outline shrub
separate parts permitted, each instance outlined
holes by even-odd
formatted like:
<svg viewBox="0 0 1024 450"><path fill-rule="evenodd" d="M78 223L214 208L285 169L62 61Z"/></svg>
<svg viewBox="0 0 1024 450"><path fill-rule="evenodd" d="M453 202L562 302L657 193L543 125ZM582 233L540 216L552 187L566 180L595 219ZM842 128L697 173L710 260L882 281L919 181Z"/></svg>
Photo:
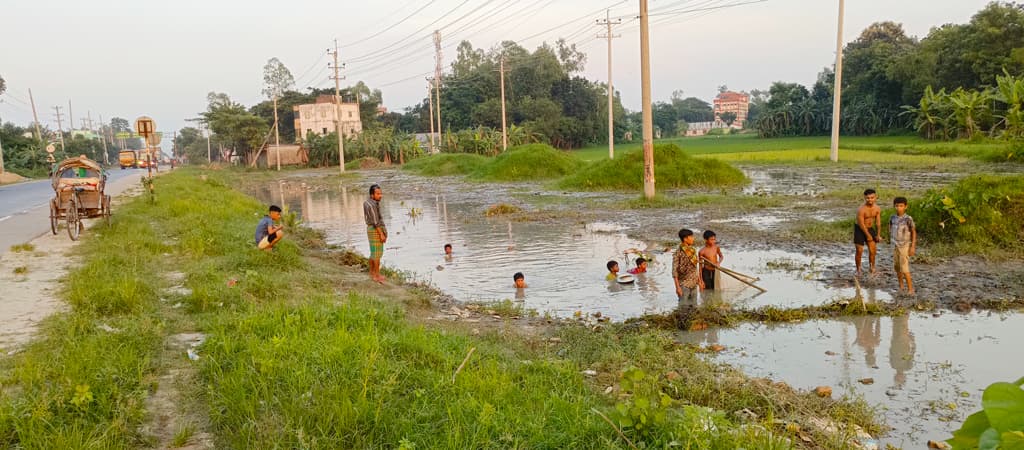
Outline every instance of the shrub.
<svg viewBox="0 0 1024 450"><path fill-rule="evenodd" d="M573 155L556 149L546 144L530 144L511 148L478 169L472 176L479 179L491 181L514 181L559 178L577 171L584 163Z"/></svg>
<svg viewBox="0 0 1024 450"><path fill-rule="evenodd" d="M715 187L741 185L748 181L741 171L724 162L708 158L695 158L687 154L675 144L654 145L655 175L658 188ZM559 183L559 187L569 189L592 190L635 190L643 187L643 149L636 149L616 159L599 161L564 179Z"/></svg>
<svg viewBox="0 0 1024 450"><path fill-rule="evenodd" d="M1024 176L1006 176L976 175L964 179L946 188L930 190L921 200L911 202L909 213L914 217L916 226L921 238L933 242L946 241L953 244L965 244L1008 249L1020 248L1024 239Z"/></svg>

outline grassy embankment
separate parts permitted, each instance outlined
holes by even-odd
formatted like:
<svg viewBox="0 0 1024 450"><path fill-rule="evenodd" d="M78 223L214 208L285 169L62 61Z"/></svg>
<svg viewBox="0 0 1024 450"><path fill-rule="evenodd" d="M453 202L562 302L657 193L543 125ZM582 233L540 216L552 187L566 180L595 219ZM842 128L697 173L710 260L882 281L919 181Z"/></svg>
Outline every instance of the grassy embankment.
<svg viewBox="0 0 1024 450"><path fill-rule="evenodd" d="M990 140L975 142L953 142L931 141L914 136L843 136L840 141L840 160L848 161L882 163L893 162L917 162L924 164L956 161L960 158L970 158L985 161L997 162L1006 160L1009 153L1013 152L1005 142ZM753 134L691 137L659 140L655 143L674 143L693 155L706 155L731 161L772 162L792 162L825 161L829 160L830 136L821 136L762 139ZM583 161L599 161L607 158L607 145L590 145L574 152ZM641 148L640 142L616 143L616 155ZM747 155L751 153L763 153L763 155ZM926 155L933 158L919 158Z"/></svg>
<svg viewBox="0 0 1024 450"><path fill-rule="evenodd" d="M404 168L420 175L435 176L464 175L473 180L497 182L539 180L560 178L577 170L584 164L569 153L557 150L545 144L531 144L511 148L507 151L493 158L472 154L441 154L417 159L405 165Z"/></svg>
<svg viewBox="0 0 1024 450"><path fill-rule="evenodd" d="M48 319L38 340L20 353L0 361L0 446L32 448L138 448L154 444L139 428L146 419L145 400L155 387L157 376L171 364L162 354L163 344L174 333L200 331L209 336L196 363L201 378L184 391L203 405L216 446L222 448L342 448L621 447L624 441L597 412L608 415L634 443L660 447L673 442L688 448L782 448L795 441L795 425L812 416L859 424L876 433L880 427L863 403L824 399L769 382L749 380L734 371L705 362L693 349L676 345L671 333L621 325L556 327L548 331L559 339L518 335L511 319L477 335L462 325L423 321L422 295L363 282L358 269L333 262L353 258L315 250L322 244L313 233L293 229L275 253L255 251L250 244L252 228L265 206L224 186L222 174L210 173L205 181L187 169L157 179L159 198L154 206L138 198L116 210L112 228L91 228L78 251L83 263L68 276L63 294L72 309ZM804 428L821 448L844 448L848 439L812 431ZM171 270L182 272L188 292L165 291ZM757 415L741 419L731 413L746 408ZM592 379L579 373L584 368L597 371ZM775 418L794 426L774 426Z"/></svg>

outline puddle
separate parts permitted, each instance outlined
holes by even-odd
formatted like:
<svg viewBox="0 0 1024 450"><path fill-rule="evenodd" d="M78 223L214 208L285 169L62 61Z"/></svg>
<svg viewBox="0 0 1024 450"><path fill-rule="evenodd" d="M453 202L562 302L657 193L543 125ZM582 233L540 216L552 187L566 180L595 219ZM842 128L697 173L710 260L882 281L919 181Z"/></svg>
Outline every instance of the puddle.
<svg viewBox="0 0 1024 450"><path fill-rule="evenodd" d="M803 168L781 167L776 168L760 166L756 168L741 167L742 172L752 181L743 190L744 194L757 195L774 195L815 196L836 188L862 185L866 187L883 183L890 188L898 190L922 190L947 185L963 177L964 173L954 173L903 171L886 168L872 168L868 171L838 166L807 167Z"/></svg>
<svg viewBox="0 0 1024 450"><path fill-rule="evenodd" d="M383 261L386 266L406 272L416 280L428 282L460 301L498 301L508 299L521 301L524 307L562 317L598 312L615 320L668 311L677 306L671 271L672 253L628 237L624 231L635 227L635 214L587 224L568 224L563 221L511 222L502 218L484 218L485 207L507 197L491 189L462 189L441 195L430 192L434 185L409 185L401 192L386 192L381 208L390 233ZM744 309L769 305L789 307L823 304L840 297L849 298L858 294L854 287L832 287L821 281L822 268L842 263L836 258L816 258L798 253L731 248L724 241L725 267L761 279L755 283L768 291L763 293L726 276L715 295ZM362 206L367 194L353 184L314 188L295 182L281 184L274 182L254 190L253 195L265 202L283 204L300 215L306 224L325 231L328 244L337 244L367 255L368 250ZM639 249L653 257L648 273L638 276L635 284L622 285L605 281L607 260L618 260L622 274L633 265L632 249ZM666 223L694 223L695 213L667 210L658 218ZM867 289L861 294L871 301L888 301L890 295L879 289ZM523 271L529 288L517 292L512 285L512 274ZM454 258L445 261L442 249L447 242L454 246ZM785 268L778 268L778 261L786 261Z"/></svg>
<svg viewBox="0 0 1024 450"><path fill-rule="evenodd" d="M1024 359L1005 356L1019 353L1019 343L1024 337L1024 314L977 313L964 315L945 313L936 318L929 314L913 314L901 317L857 317L780 325L744 324L735 328L681 333L681 341L703 345L718 343L727 348L714 359L742 369L747 375L784 381L797 388L810 389L822 385L832 386L836 397L849 393L858 394L877 407L893 430L879 441L903 448L923 448L927 440L945 440L968 415L980 409L983 388L996 381L1013 381L1024 375ZM873 377L874 384L863 385L858 380Z"/></svg>
<svg viewBox="0 0 1024 450"><path fill-rule="evenodd" d="M765 231L777 229L779 225L788 221L788 219L777 216L758 213L759 214L751 214L733 217L726 219L717 219L707 221L710 223L722 223L745 224L756 230Z"/></svg>

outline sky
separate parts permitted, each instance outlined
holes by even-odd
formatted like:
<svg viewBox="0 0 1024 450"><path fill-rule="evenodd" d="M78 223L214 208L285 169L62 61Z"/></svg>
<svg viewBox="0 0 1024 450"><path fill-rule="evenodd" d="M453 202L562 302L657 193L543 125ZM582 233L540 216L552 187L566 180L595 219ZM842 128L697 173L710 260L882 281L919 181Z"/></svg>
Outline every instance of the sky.
<svg viewBox="0 0 1024 450"><path fill-rule="evenodd" d="M0 119L28 126L32 121L28 88L32 91L42 125L57 128L55 106L60 106L66 130L70 102L76 129L89 114L94 122L147 115L155 119L158 130L168 133L186 126L205 109L207 92L224 92L248 107L262 100L263 68L269 58L277 57L293 72L297 89L331 86L328 51L338 39L344 86L360 80L383 91L384 106L398 113L426 98L425 74L434 71L433 31L440 28L446 70L460 41L467 38L476 48L488 49L505 40L513 40L530 50L564 36L588 56L583 77L600 82L607 81L607 40L595 38L606 29L595 22L607 14L623 19L613 30L613 83L627 109L640 110L639 0L292 0L287 2L263 0L179 0L172 2L146 2L134 0L7 0L0 7L0 76L7 81L8 93L0 96ZM676 89L710 102L721 84L733 90L767 89L774 80L812 84L819 72L834 63L839 0L770 0L717 9L703 10L752 0L649 0L653 101L667 101ZM966 23L988 0L850 0L845 3L843 42L854 40L870 23L887 20L902 23L908 35L924 38L930 28L947 23Z"/></svg>

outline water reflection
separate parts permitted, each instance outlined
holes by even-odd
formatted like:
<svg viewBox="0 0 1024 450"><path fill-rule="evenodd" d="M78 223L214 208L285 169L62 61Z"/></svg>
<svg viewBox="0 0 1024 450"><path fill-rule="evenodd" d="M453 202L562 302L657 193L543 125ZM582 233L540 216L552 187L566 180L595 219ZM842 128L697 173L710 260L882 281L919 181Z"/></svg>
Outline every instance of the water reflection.
<svg viewBox="0 0 1024 450"><path fill-rule="evenodd" d="M879 410L894 431L882 441L906 448L917 448L927 439L944 440L972 412L980 408L981 392L991 382L1017 380L1024 371L1024 359L991 356L1016 354L1019 341L1024 337L1024 315L1011 313L1004 315L985 313L962 315L948 313L936 318L928 314L914 314L897 317L855 317L782 325L744 324L732 329L708 330L680 333L680 341L702 345L718 343L729 349L717 355L717 360L732 364L750 375L770 377L803 389L824 385L862 395L872 404L880 406ZM862 384L859 380L873 378L873 384Z"/></svg>

